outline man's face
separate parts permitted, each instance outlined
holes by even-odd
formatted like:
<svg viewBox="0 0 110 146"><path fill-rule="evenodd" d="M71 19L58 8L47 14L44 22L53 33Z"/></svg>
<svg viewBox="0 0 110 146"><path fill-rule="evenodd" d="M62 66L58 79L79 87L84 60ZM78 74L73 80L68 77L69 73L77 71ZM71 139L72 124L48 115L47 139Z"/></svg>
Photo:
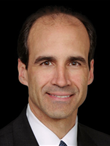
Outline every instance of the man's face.
<svg viewBox="0 0 110 146"><path fill-rule="evenodd" d="M23 83L28 86L29 92L29 101L31 106L35 107L36 113L38 112L40 114L47 117L57 119L61 119L73 116L76 112L78 108L84 101L86 97L87 91L87 86L92 82L93 78L93 59L91 62L91 68L89 71L88 59L88 55L90 46L89 37L85 28L81 22L75 18L72 19L78 21L79 25L73 25L75 24L70 25L66 25L58 23L51 25L43 24L40 22L35 23L31 29L28 40L29 54L29 59L28 70L24 71L26 82L27 83Z"/></svg>

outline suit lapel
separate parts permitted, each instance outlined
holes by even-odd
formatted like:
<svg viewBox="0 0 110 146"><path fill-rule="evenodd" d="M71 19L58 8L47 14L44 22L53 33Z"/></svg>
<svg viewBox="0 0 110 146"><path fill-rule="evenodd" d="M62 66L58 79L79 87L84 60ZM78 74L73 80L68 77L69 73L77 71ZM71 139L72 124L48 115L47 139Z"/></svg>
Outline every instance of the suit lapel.
<svg viewBox="0 0 110 146"><path fill-rule="evenodd" d="M78 126L78 146L97 146L90 136L87 134L86 129L82 128L82 127L79 123Z"/></svg>
<svg viewBox="0 0 110 146"><path fill-rule="evenodd" d="M26 107L21 114L15 121L13 124L13 128L12 126L13 130L14 144L14 146L38 146L38 144L32 131L27 119L26 114Z"/></svg>
<svg viewBox="0 0 110 146"><path fill-rule="evenodd" d="M13 138L14 144L12 145L17 146L39 146L33 133L27 119L26 114L26 106L23 111L20 115L13 123L13 128L12 126L13 132ZM89 135L86 131L87 130L80 125L82 124L78 124L78 146L97 146Z"/></svg>

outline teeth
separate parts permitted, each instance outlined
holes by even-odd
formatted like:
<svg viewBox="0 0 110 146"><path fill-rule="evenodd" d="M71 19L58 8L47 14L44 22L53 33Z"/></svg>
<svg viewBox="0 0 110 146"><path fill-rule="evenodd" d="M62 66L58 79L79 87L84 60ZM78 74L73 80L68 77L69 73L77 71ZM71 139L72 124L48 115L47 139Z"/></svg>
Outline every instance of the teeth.
<svg viewBox="0 0 110 146"><path fill-rule="evenodd" d="M70 95L66 96L63 96L51 95L56 97L59 98L66 98L70 97Z"/></svg>

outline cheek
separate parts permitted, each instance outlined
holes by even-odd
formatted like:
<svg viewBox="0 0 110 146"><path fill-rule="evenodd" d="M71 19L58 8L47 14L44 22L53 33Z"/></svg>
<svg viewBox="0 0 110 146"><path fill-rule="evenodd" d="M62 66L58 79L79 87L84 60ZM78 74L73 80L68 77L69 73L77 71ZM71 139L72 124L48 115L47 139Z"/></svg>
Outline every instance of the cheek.
<svg viewBox="0 0 110 146"><path fill-rule="evenodd" d="M88 83L88 73L86 72L79 71L81 72L78 72L71 74L70 79L71 77L71 81L74 85L75 83L75 86L80 90L78 91L83 92L87 89Z"/></svg>
<svg viewBox="0 0 110 146"><path fill-rule="evenodd" d="M87 79L87 74L80 73L82 74L78 73L73 75L72 74L71 78L74 85L73 86L75 85L76 86L78 90L78 94L76 95L78 95L76 100L77 106L78 107L80 107L85 100L87 96L87 86L88 88L87 82L88 84Z"/></svg>
<svg viewBox="0 0 110 146"><path fill-rule="evenodd" d="M44 86L49 82L51 77L52 77L52 73L48 71L42 70L38 69L40 70L34 69L32 70L31 68L31 71L29 73L29 81L31 85L32 83L34 87L35 85L36 90L38 88L43 88L43 86Z"/></svg>

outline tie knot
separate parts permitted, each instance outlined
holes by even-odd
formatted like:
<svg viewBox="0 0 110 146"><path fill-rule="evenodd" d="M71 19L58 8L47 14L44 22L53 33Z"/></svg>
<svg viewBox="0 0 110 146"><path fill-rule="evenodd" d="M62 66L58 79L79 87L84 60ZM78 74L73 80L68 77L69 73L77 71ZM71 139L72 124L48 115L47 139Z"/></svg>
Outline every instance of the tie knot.
<svg viewBox="0 0 110 146"><path fill-rule="evenodd" d="M66 142L63 142L61 139L59 146L68 146L64 143Z"/></svg>

